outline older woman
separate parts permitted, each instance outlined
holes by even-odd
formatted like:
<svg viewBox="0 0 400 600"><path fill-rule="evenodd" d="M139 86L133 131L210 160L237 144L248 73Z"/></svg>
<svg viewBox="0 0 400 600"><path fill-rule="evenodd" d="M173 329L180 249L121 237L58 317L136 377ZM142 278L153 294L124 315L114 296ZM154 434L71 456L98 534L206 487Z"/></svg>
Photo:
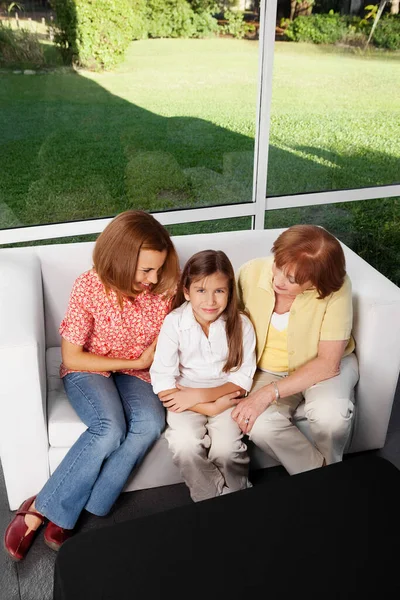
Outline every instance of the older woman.
<svg viewBox="0 0 400 600"><path fill-rule="evenodd" d="M240 297L255 326L257 339L257 370L251 394L237 405L232 415L242 429L256 445L283 464L289 473L293 474L340 461L351 431L354 402L354 388L358 379L358 367L352 335L352 305L351 282L346 274L344 253L338 241L324 229L310 225L296 225L283 232L273 244L273 257L254 259L241 267L238 283ZM310 442L293 423L294 412L303 400L314 444Z"/></svg>

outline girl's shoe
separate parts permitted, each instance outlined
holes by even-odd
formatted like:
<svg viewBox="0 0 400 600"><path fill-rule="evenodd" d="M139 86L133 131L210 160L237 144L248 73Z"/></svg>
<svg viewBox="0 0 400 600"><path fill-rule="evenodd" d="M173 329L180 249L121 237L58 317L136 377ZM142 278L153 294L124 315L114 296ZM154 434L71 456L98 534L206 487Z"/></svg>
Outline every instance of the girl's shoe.
<svg viewBox="0 0 400 600"><path fill-rule="evenodd" d="M69 529L65 529L58 526L54 522L49 521L44 533L44 540L47 546L56 551L58 551L62 544L73 534L73 530Z"/></svg>
<svg viewBox="0 0 400 600"><path fill-rule="evenodd" d="M45 518L33 511L28 510L37 496L33 496L22 503L14 518L6 529L4 540L4 548L13 560L18 561L22 560L26 555L35 537L38 530L43 523ZM41 523L37 529L32 531L27 535L25 535L28 529L24 518L27 513L34 516L41 520Z"/></svg>

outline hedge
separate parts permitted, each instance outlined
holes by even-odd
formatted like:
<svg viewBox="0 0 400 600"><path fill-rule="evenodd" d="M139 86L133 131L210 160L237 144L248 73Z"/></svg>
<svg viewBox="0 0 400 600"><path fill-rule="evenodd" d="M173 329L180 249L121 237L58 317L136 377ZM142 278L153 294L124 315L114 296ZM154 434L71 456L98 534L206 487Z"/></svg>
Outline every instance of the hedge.
<svg viewBox="0 0 400 600"><path fill-rule="evenodd" d="M108 69L113 67L123 56L126 49L132 38L134 17L131 0L50 0L55 11L57 24L59 31L56 37L56 41L61 47L66 62L73 62L81 66L96 69L103 68Z"/></svg>
<svg viewBox="0 0 400 600"><path fill-rule="evenodd" d="M186 0L50 0L55 11L58 30L56 41L61 48L66 63L73 63L90 69L110 69L122 58L127 47L132 40L144 39L148 37L205 37L216 32L218 28L217 21L211 15L211 9L206 7L206 3L190 3Z"/></svg>

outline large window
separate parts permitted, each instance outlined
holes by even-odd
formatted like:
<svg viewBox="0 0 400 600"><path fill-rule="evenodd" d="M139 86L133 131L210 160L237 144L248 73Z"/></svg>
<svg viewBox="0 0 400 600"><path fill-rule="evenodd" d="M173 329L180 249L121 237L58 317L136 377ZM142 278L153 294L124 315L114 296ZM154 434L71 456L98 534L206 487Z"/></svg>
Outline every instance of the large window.
<svg viewBox="0 0 400 600"><path fill-rule="evenodd" d="M5 244L98 234L113 215L128 208L139 208L153 212L174 234L246 228L279 227L299 222L322 224L397 283L400 275L395 263L399 253L400 189L400 120L399 53L378 47L388 30L391 43L389 20L378 30L380 42L365 50L366 34L372 21L361 26L362 6L358 15L346 14L355 7L339 0L319 0L314 3L287 3L276 0L240 1L246 20L256 22L258 36L246 34L245 39L235 39L236 17L231 15L229 35L200 39L145 39L132 42L121 65L108 71L73 70L62 66L53 42L39 19L34 20L51 67L34 69L3 68L0 75L0 244ZM310 37L321 42L321 35L329 37L328 44L288 41ZM298 11L309 14L289 23ZM220 24L227 20L216 14Z"/></svg>

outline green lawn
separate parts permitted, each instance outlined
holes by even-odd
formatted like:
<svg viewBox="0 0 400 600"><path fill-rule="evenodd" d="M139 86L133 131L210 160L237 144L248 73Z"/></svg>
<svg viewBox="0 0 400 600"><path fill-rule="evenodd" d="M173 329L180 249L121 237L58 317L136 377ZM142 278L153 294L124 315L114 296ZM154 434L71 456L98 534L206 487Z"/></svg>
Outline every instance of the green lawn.
<svg viewBox="0 0 400 600"><path fill-rule="evenodd" d="M133 207L152 210L247 201L251 200L258 57L258 43L219 38L208 40L150 40L133 42L124 62L114 73L73 73L68 68L36 76L0 73L0 227L105 216ZM366 56L304 44L276 43L275 56L268 191L272 195L386 184L399 181L400 131L399 55L374 52ZM322 218L321 208L268 213L268 224L276 226L294 220ZM354 231L356 207L344 205L336 210L328 207L330 215L346 215L341 225L347 232ZM398 202L391 200L378 206L387 206L379 223L390 229L399 217Z"/></svg>

